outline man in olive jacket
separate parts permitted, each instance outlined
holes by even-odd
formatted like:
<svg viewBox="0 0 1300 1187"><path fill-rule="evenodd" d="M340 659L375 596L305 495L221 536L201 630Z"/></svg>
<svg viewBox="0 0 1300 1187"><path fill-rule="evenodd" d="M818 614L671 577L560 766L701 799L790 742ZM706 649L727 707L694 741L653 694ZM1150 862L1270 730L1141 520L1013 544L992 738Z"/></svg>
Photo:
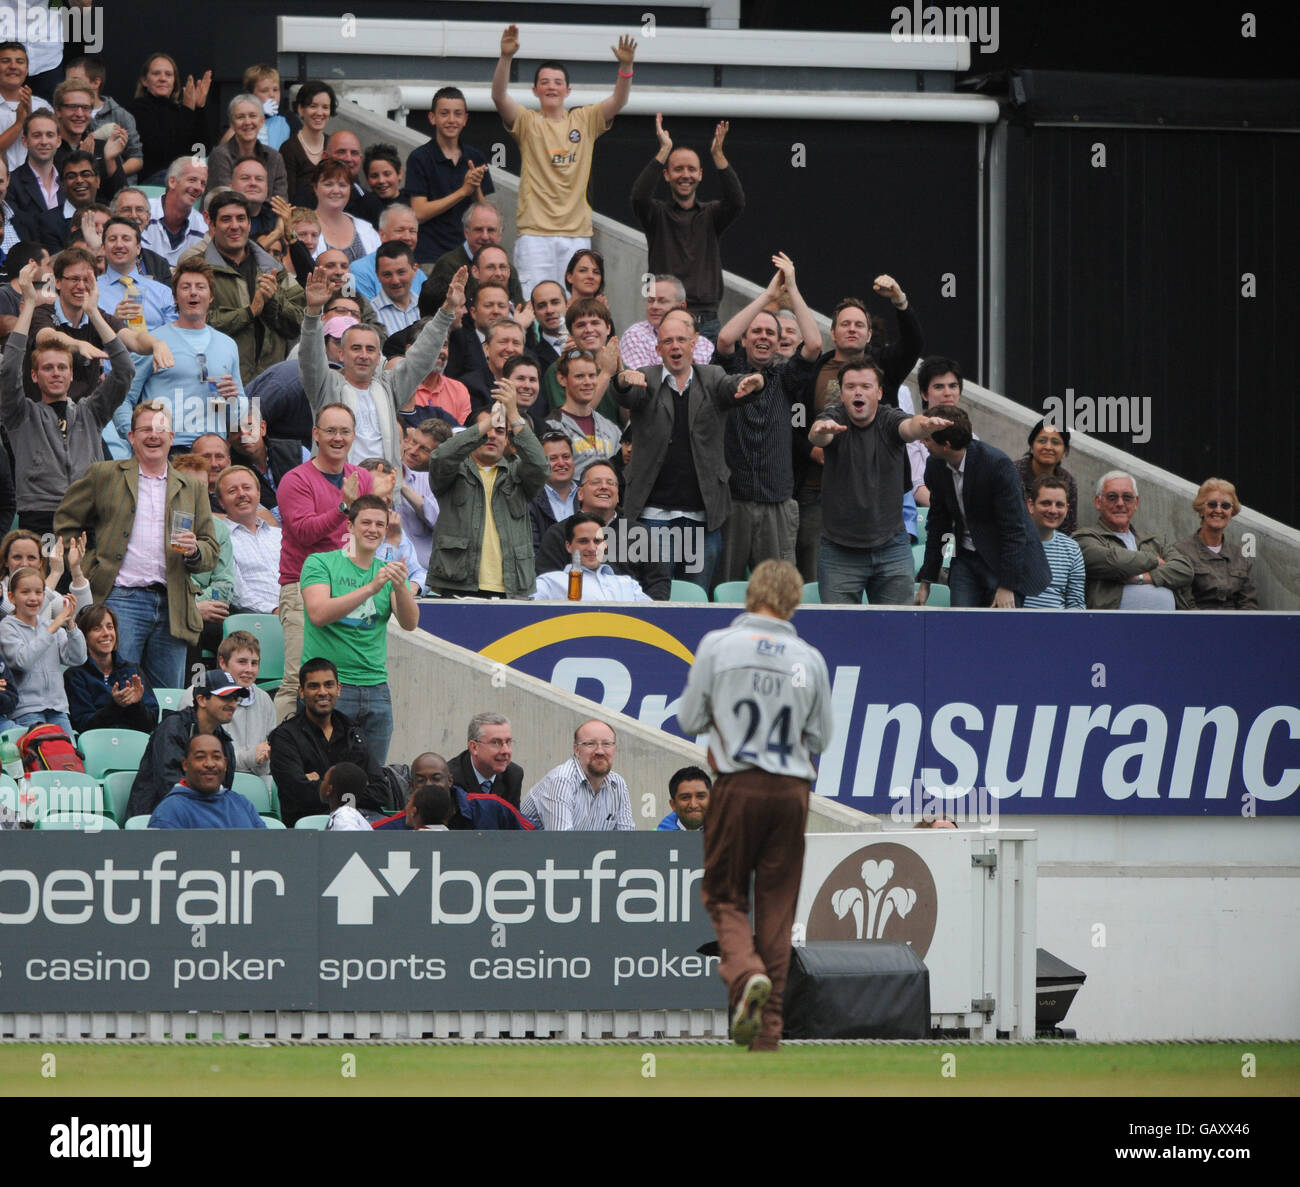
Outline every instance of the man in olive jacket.
<svg viewBox="0 0 1300 1187"><path fill-rule="evenodd" d="M429 586L447 595L527 598L537 582L528 506L545 484L550 469L540 443L518 410L515 393L505 380L496 389L507 422L504 428L492 425L492 412L481 411L474 426L452 436L433 453L428 464L429 482L441 506L428 573ZM504 457L508 442L513 442L516 457Z"/></svg>
<svg viewBox="0 0 1300 1187"><path fill-rule="evenodd" d="M198 642L202 624L189 574L209 571L217 563L219 548L205 480L199 475L181 472L167 465L173 438L167 407L159 402L143 402L134 408L129 436L132 458L93 464L80 479L72 483L54 516L54 532L61 537L88 532L93 539L83 568L97 602L106 601L118 619L118 650L123 658L140 666L146 683L153 688L177 688L184 685L186 646ZM177 523L175 513L185 513L189 520Z"/></svg>
<svg viewBox="0 0 1300 1187"><path fill-rule="evenodd" d="M212 237L203 259L213 270L212 302L207 315L208 324L235 340L238 347L241 377L245 385L269 367L283 361L300 334L305 308L305 292L294 277L252 239L249 201L233 191L221 191L211 197L207 215Z"/></svg>

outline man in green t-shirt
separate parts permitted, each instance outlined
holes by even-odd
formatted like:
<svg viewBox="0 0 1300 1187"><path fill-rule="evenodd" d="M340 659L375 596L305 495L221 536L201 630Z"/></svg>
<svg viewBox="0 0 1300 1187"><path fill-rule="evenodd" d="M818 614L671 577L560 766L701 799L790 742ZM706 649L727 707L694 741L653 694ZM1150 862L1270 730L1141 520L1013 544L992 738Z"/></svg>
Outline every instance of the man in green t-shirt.
<svg viewBox="0 0 1300 1187"><path fill-rule="evenodd" d="M352 542L345 549L309 555L303 564L300 585L306 613L302 660L324 657L336 663L341 690L337 709L362 729L378 765L385 764L394 724L387 678L387 622L393 613L403 630L415 630L419 611L408 584L405 563L387 558L388 505L376 495L361 495L347 507Z"/></svg>

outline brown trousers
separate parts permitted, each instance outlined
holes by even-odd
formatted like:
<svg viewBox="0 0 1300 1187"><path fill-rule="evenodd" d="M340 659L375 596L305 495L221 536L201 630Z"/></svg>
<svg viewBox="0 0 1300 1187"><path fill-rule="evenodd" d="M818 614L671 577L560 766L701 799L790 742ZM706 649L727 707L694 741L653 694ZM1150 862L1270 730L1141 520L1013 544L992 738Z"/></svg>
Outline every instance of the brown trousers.
<svg viewBox="0 0 1300 1187"><path fill-rule="evenodd" d="M810 788L807 780L750 770L719 776L711 792L705 831L705 871L701 887L702 903L712 919L721 952L720 975L728 987L730 1006L736 1005L748 976L764 972L772 981L772 993L763 1010L761 1027L754 1049L775 1049L782 1035L782 1001L791 953L791 937L802 871ZM753 881L754 923L749 920L751 877Z"/></svg>

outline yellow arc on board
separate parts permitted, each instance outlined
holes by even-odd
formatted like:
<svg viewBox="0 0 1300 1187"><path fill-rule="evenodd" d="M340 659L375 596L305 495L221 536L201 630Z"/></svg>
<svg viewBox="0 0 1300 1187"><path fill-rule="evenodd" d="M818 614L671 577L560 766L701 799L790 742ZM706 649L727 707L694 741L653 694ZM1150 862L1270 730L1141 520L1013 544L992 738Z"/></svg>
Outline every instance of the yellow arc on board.
<svg viewBox="0 0 1300 1187"><path fill-rule="evenodd" d="M608 613L579 613L560 615L514 631L484 647L479 654L496 662L509 663L524 655L555 643L590 637L604 637L626 639L644 643L680 658L688 665L693 664L693 654L676 638L661 628L629 615Z"/></svg>

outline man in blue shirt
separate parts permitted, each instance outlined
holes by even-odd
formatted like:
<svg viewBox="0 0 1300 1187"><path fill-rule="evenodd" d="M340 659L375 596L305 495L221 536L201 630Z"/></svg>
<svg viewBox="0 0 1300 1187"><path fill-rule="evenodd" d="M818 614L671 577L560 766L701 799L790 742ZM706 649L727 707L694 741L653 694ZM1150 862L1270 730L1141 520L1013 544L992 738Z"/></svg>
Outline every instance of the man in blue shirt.
<svg viewBox="0 0 1300 1187"><path fill-rule="evenodd" d="M170 348L175 364L162 374L137 364L136 376L127 397L114 415L114 424L124 438L129 430L132 410L142 401L162 401L170 410L174 434L173 452L187 450L199 436L209 433L229 434L248 421L250 407L241 378L238 346L232 338L206 324L213 297L212 270L206 263L190 260L178 264L172 281L177 310L176 320L160 327L156 337Z"/></svg>
<svg viewBox="0 0 1300 1187"><path fill-rule="evenodd" d="M103 235L106 269L99 281L99 306L103 312L112 314L129 325L134 317L143 315L146 329L153 331L176 318L177 311L173 295L168 287L140 272L141 239L139 228L134 222L122 217L111 217L105 225ZM123 302L132 303L124 308ZM138 312L131 305L140 307Z"/></svg>
<svg viewBox="0 0 1300 1187"><path fill-rule="evenodd" d="M221 743L215 735L200 732L190 739L182 764L184 777L164 798L150 816L149 828L266 828L265 823L247 798L225 787L226 761Z"/></svg>

